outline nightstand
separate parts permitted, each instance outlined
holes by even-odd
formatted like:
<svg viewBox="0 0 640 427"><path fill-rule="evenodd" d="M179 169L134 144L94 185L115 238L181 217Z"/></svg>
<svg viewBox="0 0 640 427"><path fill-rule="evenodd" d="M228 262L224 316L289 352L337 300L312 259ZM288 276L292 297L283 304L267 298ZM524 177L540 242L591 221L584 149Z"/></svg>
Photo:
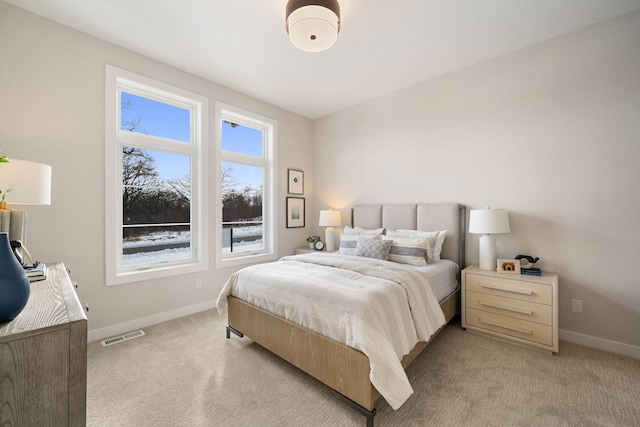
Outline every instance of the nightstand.
<svg viewBox="0 0 640 427"><path fill-rule="evenodd" d="M335 253L339 252L337 250L333 251L328 251L324 250L320 251L314 249L306 248L297 248L296 250L296 254L303 254L320 252L327 253Z"/></svg>
<svg viewBox="0 0 640 427"><path fill-rule="evenodd" d="M304 254L317 252L319 252L314 249L306 248L297 248L296 250L296 254Z"/></svg>
<svg viewBox="0 0 640 427"><path fill-rule="evenodd" d="M462 327L466 329L553 353L557 353L559 348L558 341L558 274L545 273L541 276L499 273L495 271L482 270L475 266L469 266L462 271Z"/></svg>

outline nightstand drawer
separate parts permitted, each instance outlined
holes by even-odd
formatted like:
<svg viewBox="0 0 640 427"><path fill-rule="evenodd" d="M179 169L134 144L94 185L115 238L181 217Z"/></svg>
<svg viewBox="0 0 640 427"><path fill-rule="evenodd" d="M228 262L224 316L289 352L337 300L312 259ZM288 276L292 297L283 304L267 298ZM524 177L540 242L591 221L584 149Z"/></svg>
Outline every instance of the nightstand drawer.
<svg viewBox="0 0 640 427"><path fill-rule="evenodd" d="M548 325L552 325L552 306L543 304L534 303L517 299L498 296L485 293L480 293L467 290L466 295L466 307L478 310L499 314L524 320Z"/></svg>
<svg viewBox="0 0 640 427"><path fill-rule="evenodd" d="M501 334L515 337L547 346L552 346L553 342L552 337L552 327L533 322L526 321L510 317L478 310L466 308L466 324Z"/></svg>
<svg viewBox="0 0 640 427"><path fill-rule="evenodd" d="M552 303L552 287L547 285L521 280L517 280L518 276L503 279L501 278L472 274L466 274L466 290L516 299L532 302L551 305Z"/></svg>

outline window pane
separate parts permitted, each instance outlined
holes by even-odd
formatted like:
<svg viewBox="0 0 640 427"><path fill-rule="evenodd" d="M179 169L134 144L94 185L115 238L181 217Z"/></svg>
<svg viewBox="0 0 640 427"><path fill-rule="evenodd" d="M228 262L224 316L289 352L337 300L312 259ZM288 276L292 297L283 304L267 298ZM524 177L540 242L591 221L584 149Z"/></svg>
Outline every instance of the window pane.
<svg viewBox="0 0 640 427"><path fill-rule="evenodd" d="M185 109L125 92L121 92L121 130L134 132L171 139L188 143L190 142L190 111Z"/></svg>
<svg viewBox="0 0 640 427"><path fill-rule="evenodd" d="M239 153L261 157L263 156L263 135L261 130L256 129L237 124L229 121L223 120L222 127L222 149Z"/></svg>
<svg viewBox="0 0 640 427"><path fill-rule="evenodd" d="M181 226L174 225L170 226L146 227L125 227L123 230L123 253L122 262L123 266L139 264L154 263L179 259L187 259L191 257L191 234L189 225L183 225Z"/></svg>
<svg viewBox="0 0 640 427"><path fill-rule="evenodd" d="M190 234L191 200L190 157L186 155L123 146L123 227L123 264L130 264L166 261L190 256L191 238Z"/></svg>
<svg viewBox="0 0 640 427"><path fill-rule="evenodd" d="M223 232L222 238L223 244L223 253L230 253L249 252L264 249L263 212L263 182L264 168L236 163L222 161L222 178Z"/></svg>

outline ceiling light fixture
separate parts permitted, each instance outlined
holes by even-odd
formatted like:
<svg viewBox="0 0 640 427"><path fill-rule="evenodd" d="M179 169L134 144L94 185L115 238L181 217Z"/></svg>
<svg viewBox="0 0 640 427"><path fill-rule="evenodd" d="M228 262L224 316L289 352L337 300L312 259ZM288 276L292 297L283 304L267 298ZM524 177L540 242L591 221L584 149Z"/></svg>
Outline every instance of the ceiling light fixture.
<svg viewBox="0 0 640 427"><path fill-rule="evenodd" d="M286 28L292 43L301 50L309 52L319 52L327 49L334 45L337 40L340 29L340 6L338 0L289 0L286 7Z"/></svg>

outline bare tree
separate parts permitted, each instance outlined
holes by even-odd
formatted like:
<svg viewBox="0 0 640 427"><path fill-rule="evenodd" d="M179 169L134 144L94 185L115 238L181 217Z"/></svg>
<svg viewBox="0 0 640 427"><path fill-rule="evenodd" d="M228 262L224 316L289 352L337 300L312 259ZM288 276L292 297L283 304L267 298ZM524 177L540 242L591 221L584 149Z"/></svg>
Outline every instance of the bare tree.
<svg viewBox="0 0 640 427"><path fill-rule="evenodd" d="M130 120L121 120L121 129L129 131L133 131L137 129L141 125L142 121L142 117L137 117ZM121 103L121 111L128 110L131 106L131 98L126 101ZM141 133L145 133L147 132L141 129Z"/></svg>
<svg viewBox="0 0 640 427"><path fill-rule="evenodd" d="M190 203L191 197L191 182L190 175L185 175L185 176L167 180L166 183L170 189L172 191L180 198Z"/></svg>
<svg viewBox="0 0 640 427"><path fill-rule="evenodd" d="M140 205L140 202L149 191L150 187L158 188L159 182L159 176L155 168L155 159L147 153L139 148L129 147L123 147L122 159L123 199L123 209L125 223L131 223L136 221L130 216L137 210L136 207Z"/></svg>
<svg viewBox="0 0 640 427"><path fill-rule="evenodd" d="M229 166L223 166L221 174L221 192L223 196L233 190L237 186L237 182L233 178L233 169Z"/></svg>

